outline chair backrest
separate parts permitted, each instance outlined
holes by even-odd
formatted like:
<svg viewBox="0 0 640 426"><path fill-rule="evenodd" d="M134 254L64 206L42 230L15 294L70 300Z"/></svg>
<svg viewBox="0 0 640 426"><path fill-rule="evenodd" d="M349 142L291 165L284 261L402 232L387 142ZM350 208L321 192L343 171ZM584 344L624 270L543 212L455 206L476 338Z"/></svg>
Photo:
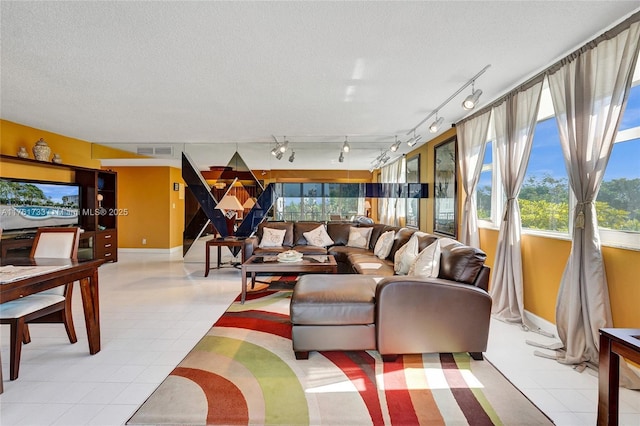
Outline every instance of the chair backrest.
<svg viewBox="0 0 640 426"><path fill-rule="evenodd" d="M69 227L67 228L39 228L35 237L30 256L32 258L63 258L77 260L78 248L79 244L80 228L76 227Z"/></svg>

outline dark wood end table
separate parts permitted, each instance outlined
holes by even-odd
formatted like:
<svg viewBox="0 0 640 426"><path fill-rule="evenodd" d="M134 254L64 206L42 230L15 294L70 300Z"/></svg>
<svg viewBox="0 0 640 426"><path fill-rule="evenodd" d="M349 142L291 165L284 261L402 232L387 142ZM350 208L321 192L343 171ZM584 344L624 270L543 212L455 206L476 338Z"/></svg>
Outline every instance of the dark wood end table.
<svg viewBox="0 0 640 426"><path fill-rule="evenodd" d="M619 373L620 357L628 358L629 360L640 363L640 329L608 328L599 329L600 335L599 362L599 385L598 410L597 425L617 425L619 416Z"/></svg>
<svg viewBox="0 0 640 426"><path fill-rule="evenodd" d="M255 286L255 277L257 272L286 273L337 273L337 264L333 255L304 255L301 261L293 262L279 262L276 255L254 255L241 264L241 283L242 287L241 294L241 304L245 302L247 287L247 273L251 273L251 287Z"/></svg>
<svg viewBox="0 0 640 426"><path fill-rule="evenodd" d="M204 277L208 276L210 269L210 251L211 247L217 247L217 269L221 268L221 247L240 247L241 255L241 260L243 264L245 260L245 256L244 243L247 238L235 237L225 237L223 238L213 238L207 241L206 242L206 261L205 272Z"/></svg>

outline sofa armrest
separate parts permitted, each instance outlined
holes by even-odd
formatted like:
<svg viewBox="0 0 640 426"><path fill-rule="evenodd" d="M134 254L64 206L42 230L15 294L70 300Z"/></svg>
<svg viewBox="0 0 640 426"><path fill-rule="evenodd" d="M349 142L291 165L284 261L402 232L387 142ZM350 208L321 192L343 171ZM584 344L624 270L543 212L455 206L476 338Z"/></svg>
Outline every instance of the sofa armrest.
<svg viewBox="0 0 640 426"><path fill-rule="evenodd" d="M257 236L253 236L245 239L244 243L244 247L245 258L247 259L252 256L255 250L259 245L258 237Z"/></svg>
<svg viewBox="0 0 640 426"><path fill-rule="evenodd" d="M396 277L387 277L380 281L376 290L376 328L378 349L381 355L411 354L439 352L467 352L480 353L486 351L490 322L492 299L486 291L474 286L436 278L412 277Z"/></svg>

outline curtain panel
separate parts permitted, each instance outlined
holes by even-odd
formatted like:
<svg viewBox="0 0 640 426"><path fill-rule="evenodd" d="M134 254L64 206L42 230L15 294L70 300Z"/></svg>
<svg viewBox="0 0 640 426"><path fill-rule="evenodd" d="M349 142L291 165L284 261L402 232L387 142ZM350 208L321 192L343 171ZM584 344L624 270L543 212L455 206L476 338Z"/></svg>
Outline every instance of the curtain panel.
<svg viewBox="0 0 640 426"><path fill-rule="evenodd" d="M378 214L381 223L387 224L393 226L404 226L406 222L406 200L403 198L383 198L378 201ZM404 156L395 162L381 168L381 183L406 183L406 160Z"/></svg>
<svg viewBox="0 0 640 426"><path fill-rule="evenodd" d="M540 75L537 81L531 83L527 89L516 91L508 95L503 103L493 109L496 137L496 156L501 172L501 180L507 198L504 209L504 215L500 227L490 293L493 299L492 313L495 318L508 322L519 323L531 328L529 324L525 324L523 294L523 280L521 250L521 223L518 196L526 171L530 155L544 75Z"/></svg>
<svg viewBox="0 0 640 426"><path fill-rule="evenodd" d="M491 115L491 110L456 125L458 145L460 174L462 178L462 184L465 194L463 202L460 241L467 245L479 248L480 244L478 232L477 206L476 199L476 189L482 169Z"/></svg>
<svg viewBox="0 0 640 426"><path fill-rule="evenodd" d="M640 42L640 22L636 22L614 37L586 47L562 61L562 66L548 76L570 187L577 202L573 217L572 246L569 258L563 274L556 304L556 319L559 336L565 348L559 353L558 360L563 363L578 364L585 362L594 367L598 364L599 328L613 327L608 289L599 236L595 202L613 146L631 84ZM640 379L624 364L622 370L621 385L636 389L640 388Z"/></svg>

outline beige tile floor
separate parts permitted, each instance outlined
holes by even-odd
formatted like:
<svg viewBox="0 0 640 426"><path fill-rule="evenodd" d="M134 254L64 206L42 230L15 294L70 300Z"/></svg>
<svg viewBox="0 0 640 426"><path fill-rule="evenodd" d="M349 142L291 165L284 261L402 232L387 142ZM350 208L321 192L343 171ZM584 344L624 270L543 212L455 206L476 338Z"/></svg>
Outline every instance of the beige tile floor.
<svg viewBox="0 0 640 426"><path fill-rule="evenodd" d="M196 255L187 256L162 254L119 253L119 263L103 265L100 269L100 283L102 338L102 351L93 356L89 356L79 294L76 290L74 301L74 317L79 340L77 344L69 344L62 325L32 325L32 343L24 347L19 380L8 382L8 326L0 327L5 392L0 397L0 425L122 425L204 334L240 292L239 270L233 268L213 269L208 278L204 278L203 248L194 247ZM554 361L534 356L532 348L524 340L551 341L536 334L522 332L517 326L492 321L487 358L496 366L558 425L584 425L595 424L597 404L597 377L587 372L579 373ZM621 396L621 424L640 426L640 392L623 390Z"/></svg>

